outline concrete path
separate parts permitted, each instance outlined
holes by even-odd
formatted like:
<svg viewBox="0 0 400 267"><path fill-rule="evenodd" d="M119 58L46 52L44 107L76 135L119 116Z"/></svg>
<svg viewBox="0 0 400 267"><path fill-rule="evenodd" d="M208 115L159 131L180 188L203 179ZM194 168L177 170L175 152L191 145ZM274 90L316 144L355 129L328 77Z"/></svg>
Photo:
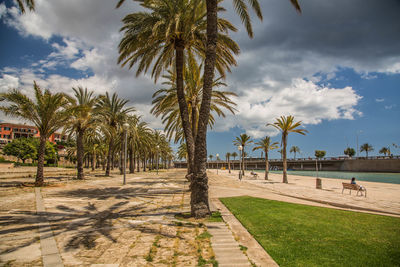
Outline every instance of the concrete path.
<svg viewBox="0 0 400 267"><path fill-rule="evenodd" d="M36 187L35 189L36 201L36 208L38 214L42 213L42 218L41 216L42 221L39 225L39 230L41 250L42 255L43 267L64 267L61 257L55 240L53 235L51 227L48 222L45 216L46 211L44 205L42 195L41 196L40 188Z"/></svg>
<svg viewBox="0 0 400 267"><path fill-rule="evenodd" d="M212 236L211 239L212 247L218 262L218 266L223 267L239 267L251 266L251 265L247 257L240 249L238 242L234 238L230 230L224 222L220 222L218 223L208 223L206 224L208 231Z"/></svg>

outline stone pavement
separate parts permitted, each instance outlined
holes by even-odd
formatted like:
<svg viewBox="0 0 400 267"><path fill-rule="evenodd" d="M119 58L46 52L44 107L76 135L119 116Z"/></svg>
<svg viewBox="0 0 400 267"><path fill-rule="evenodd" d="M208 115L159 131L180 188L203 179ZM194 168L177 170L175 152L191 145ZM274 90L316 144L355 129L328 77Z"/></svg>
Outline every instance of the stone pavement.
<svg viewBox="0 0 400 267"><path fill-rule="evenodd" d="M52 232L51 227L46 218L46 212L43 201L41 193L40 188L36 187L35 189L36 201L36 207L37 213L41 215L42 221L39 225L39 231L41 248L43 267L64 267L59 251Z"/></svg>

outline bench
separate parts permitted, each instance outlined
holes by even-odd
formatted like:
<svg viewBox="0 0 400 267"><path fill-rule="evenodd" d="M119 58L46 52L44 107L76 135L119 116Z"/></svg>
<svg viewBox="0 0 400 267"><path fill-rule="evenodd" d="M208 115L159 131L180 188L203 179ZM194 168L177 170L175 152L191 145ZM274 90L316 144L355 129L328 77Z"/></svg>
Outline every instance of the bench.
<svg viewBox="0 0 400 267"><path fill-rule="evenodd" d="M360 185L356 184L346 183L342 183L343 187L342 192L343 195L343 191L346 189L349 189L350 190L350 194L351 194L351 190L357 190L357 195L358 195L360 191L361 193L362 195L362 192L365 192L365 198L367 194L367 189L366 191L365 187L361 187Z"/></svg>
<svg viewBox="0 0 400 267"><path fill-rule="evenodd" d="M253 178L257 178L258 177L258 173L256 173L252 171L250 174L251 174Z"/></svg>

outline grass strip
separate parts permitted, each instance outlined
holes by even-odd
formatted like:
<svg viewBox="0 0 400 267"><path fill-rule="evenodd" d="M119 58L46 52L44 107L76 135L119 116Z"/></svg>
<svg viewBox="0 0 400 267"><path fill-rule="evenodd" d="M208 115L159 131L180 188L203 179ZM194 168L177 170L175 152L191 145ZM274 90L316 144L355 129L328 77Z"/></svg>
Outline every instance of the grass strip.
<svg viewBox="0 0 400 267"><path fill-rule="evenodd" d="M280 266L400 266L400 218L347 211L282 202L250 197L235 197L231 198L221 198L222 202L248 230Z"/></svg>

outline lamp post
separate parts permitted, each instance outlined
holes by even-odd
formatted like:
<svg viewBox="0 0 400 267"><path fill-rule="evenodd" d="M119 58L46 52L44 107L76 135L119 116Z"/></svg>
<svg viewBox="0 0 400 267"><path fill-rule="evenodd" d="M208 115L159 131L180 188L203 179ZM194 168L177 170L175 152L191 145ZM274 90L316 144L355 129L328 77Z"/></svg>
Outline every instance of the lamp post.
<svg viewBox="0 0 400 267"><path fill-rule="evenodd" d="M239 175L239 180L243 179L242 178L242 162L241 164L242 160L242 152L243 148L240 144L238 147L240 160L239 161L239 168L240 166Z"/></svg>
<svg viewBox="0 0 400 267"><path fill-rule="evenodd" d="M158 155L159 145L156 146L157 152L156 150L157 162L157 174L158 176L159 164L159 156Z"/></svg>
<svg viewBox="0 0 400 267"><path fill-rule="evenodd" d="M125 138L124 139L124 153L123 170L123 185L127 184L126 183L126 166L127 150L127 131L129 127L129 125L128 123L124 123L123 126Z"/></svg>
<svg viewBox="0 0 400 267"><path fill-rule="evenodd" d="M219 159L219 155L217 152L216 156L217 166L217 176L218 174L218 163Z"/></svg>

